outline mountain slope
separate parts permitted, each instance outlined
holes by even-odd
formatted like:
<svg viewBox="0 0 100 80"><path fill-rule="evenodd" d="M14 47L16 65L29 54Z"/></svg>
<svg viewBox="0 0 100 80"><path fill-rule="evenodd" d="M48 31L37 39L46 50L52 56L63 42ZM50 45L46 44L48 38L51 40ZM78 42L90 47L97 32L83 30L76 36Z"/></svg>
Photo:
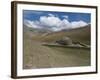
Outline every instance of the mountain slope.
<svg viewBox="0 0 100 80"><path fill-rule="evenodd" d="M79 28L68 30L61 31L52 33L47 34L49 35L43 36L45 37L41 40L43 41L50 42L58 40L64 37L68 37L72 39L73 41L77 41L82 42L88 44L90 44L90 38L91 34L90 29L91 31L90 27L91 29L90 25L89 25Z"/></svg>

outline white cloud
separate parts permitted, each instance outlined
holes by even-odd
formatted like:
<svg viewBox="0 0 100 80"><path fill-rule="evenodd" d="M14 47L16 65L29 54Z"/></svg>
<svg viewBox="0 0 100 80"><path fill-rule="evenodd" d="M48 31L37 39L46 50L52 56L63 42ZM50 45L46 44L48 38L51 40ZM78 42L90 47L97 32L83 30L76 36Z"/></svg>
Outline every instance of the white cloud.
<svg viewBox="0 0 100 80"><path fill-rule="evenodd" d="M72 28L74 28L83 27L87 25L88 23L85 22L81 20L79 21L75 21L71 22Z"/></svg>
<svg viewBox="0 0 100 80"><path fill-rule="evenodd" d="M68 16L62 16L66 19L68 19L70 17Z"/></svg>
<svg viewBox="0 0 100 80"><path fill-rule="evenodd" d="M51 14L48 14L48 16L54 17L56 15Z"/></svg>
<svg viewBox="0 0 100 80"><path fill-rule="evenodd" d="M71 25L69 21L65 19L61 20L59 24L57 25L59 26L53 27L51 28L55 31L59 31L65 29L70 29L71 27Z"/></svg>
<svg viewBox="0 0 100 80"><path fill-rule="evenodd" d="M28 26L29 27L33 27L33 24L32 26L33 22L29 20L24 20L24 25Z"/></svg>
<svg viewBox="0 0 100 80"><path fill-rule="evenodd" d="M67 15L66 18L62 20L58 17L52 14L48 14L48 16L41 16L39 20L38 21L34 21L26 20L25 24L29 27L37 28L41 28L44 29L42 28L47 29L54 31L59 31L65 29L69 29L82 27L88 24L89 23L87 23L83 21L82 20L78 21L69 22L68 19L65 19L69 17ZM64 17L64 16L63 15L63 17Z"/></svg>
<svg viewBox="0 0 100 80"><path fill-rule="evenodd" d="M26 25L28 27L37 28L41 28L38 24L37 26L37 22L32 21L28 20L24 20L24 25Z"/></svg>
<svg viewBox="0 0 100 80"><path fill-rule="evenodd" d="M58 17L52 16L47 16L49 17L45 16L41 16L40 19L40 23L43 25L50 27L54 27L58 25L61 21Z"/></svg>

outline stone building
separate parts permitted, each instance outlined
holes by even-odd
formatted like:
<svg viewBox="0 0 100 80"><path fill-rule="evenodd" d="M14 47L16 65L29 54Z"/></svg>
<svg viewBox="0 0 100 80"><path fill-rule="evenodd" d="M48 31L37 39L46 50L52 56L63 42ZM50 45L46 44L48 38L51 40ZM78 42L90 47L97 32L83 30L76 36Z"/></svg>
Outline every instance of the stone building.
<svg viewBox="0 0 100 80"><path fill-rule="evenodd" d="M73 44L71 39L68 37L64 37L61 39L56 41L56 43L63 45L72 45Z"/></svg>

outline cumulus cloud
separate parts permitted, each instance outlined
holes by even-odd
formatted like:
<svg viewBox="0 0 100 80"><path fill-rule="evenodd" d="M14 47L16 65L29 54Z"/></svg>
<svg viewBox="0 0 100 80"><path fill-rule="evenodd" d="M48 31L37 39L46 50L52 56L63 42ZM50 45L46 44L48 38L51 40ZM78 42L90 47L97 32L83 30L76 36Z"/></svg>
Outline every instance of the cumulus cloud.
<svg viewBox="0 0 100 80"><path fill-rule="evenodd" d="M50 16L54 17L56 15L50 14L47 15Z"/></svg>
<svg viewBox="0 0 100 80"><path fill-rule="evenodd" d="M74 28L83 27L87 25L87 23L81 20L79 21L75 21L71 22L72 28Z"/></svg>
<svg viewBox="0 0 100 80"><path fill-rule="evenodd" d="M36 28L40 28L44 29L42 28L47 29L54 31L59 31L65 29L69 29L82 27L88 25L86 24L89 24L84 21L80 20L81 21L77 21L69 22L68 20L68 16L62 16L65 18L62 20L58 17L52 14L48 14L48 16L40 16L40 19L37 21L35 21L25 20L25 24L30 27Z"/></svg>
<svg viewBox="0 0 100 80"><path fill-rule="evenodd" d="M28 27L37 28L41 28L41 26L39 26L37 21L24 20L24 25L26 25Z"/></svg>
<svg viewBox="0 0 100 80"><path fill-rule="evenodd" d="M52 16L47 16L49 17L43 16L41 17L40 18L40 22L41 24L49 27L53 27L58 26L58 25L61 21L58 17Z"/></svg>
<svg viewBox="0 0 100 80"><path fill-rule="evenodd" d="M66 16L63 16L63 18L68 19L70 17Z"/></svg>

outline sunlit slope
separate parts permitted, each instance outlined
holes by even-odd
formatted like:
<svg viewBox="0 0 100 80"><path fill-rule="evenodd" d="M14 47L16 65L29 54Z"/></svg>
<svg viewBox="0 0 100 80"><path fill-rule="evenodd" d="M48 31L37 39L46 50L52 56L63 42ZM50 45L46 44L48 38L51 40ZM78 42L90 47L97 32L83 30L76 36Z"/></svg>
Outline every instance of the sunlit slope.
<svg viewBox="0 0 100 80"><path fill-rule="evenodd" d="M41 39L46 42L50 42L58 40L64 37L68 37L72 39L74 41L82 42L88 44L90 44L90 40L91 36L90 27L91 29L90 25L86 26L80 28L68 30L59 31L59 32L50 33L46 35Z"/></svg>

